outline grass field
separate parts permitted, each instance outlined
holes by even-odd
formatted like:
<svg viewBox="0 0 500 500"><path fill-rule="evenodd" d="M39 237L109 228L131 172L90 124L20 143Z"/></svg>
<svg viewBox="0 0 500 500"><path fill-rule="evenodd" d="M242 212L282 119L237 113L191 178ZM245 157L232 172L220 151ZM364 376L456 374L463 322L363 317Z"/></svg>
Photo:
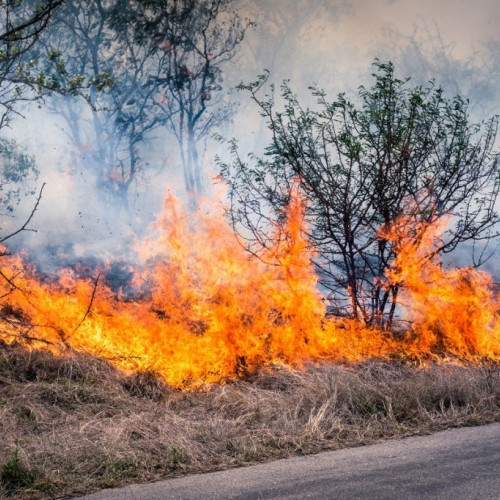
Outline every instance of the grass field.
<svg viewBox="0 0 500 500"><path fill-rule="evenodd" d="M105 488L245 465L290 456L359 445L417 434L424 434L449 427L481 424L500 420L500 365L489 363L477 366L446 362L418 366L400 361L388 362L373 360L357 364L309 364L304 371L291 371L283 367L276 367L224 385L213 385L191 393L172 390L152 373L124 374L102 360L82 355L63 358L39 351L29 352L18 346L0 345L0 497L23 498L51 498L75 496Z"/></svg>

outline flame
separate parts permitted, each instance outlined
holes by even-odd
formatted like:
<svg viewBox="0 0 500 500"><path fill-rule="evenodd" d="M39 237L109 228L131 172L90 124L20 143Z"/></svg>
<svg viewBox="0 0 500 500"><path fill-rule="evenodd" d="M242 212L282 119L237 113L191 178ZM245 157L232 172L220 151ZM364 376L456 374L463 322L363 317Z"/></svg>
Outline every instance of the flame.
<svg viewBox="0 0 500 500"><path fill-rule="evenodd" d="M174 387L189 388L237 377L276 363L299 367L307 360L356 361L371 357L403 357L422 358L442 354L472 361L485 358L500 361L500 326L498 320L498 300L491 290L491 279L487 274L470 269L444 271L436 258L426 258L443 230L439 225L421 226L418 240L404 232L408 222L400 219L382 236L397 242L398 254L386 280L400 284L404 290L402 302L411 326L405 335L396 337L389 332L374 329L352 319L328 319L311 260L315 256L303 234L305 201L296 192L291 198L284 227L276 229L270 247L258 258L250 256L240 244L222 215L215 215L203 206L195 222L173 197L167 197L156 224L154 238L136 244L141 263L134 271L133 293L114 293L106 283L77 278L74 271L65 268L54 281L46 282L19 256L4 256L0 263L3 328L0 332L0 340L23 343L27 348L43 348L59 354L72 350L88 352L108 359L122 370L153 370Z"/></svg>
<svg viewBox="0 0 500 500"><path fill-rule="evenodd" d="M403 285L403 294L401 301L411 326L412 343L407 347L407 351L415 356L420 356L424 353L448 354L473 361L482 358L500 360L500 324L499 317L500 305L499 296L494 294L492 278L488 273L471 268L464 268L444 270L437 254L433 250L441 245L442 237L448 221L444 219L429 223L416 223L408 215L397 220L384 235L397 245L397 256L388 277L391 283L399 283Z"/></svg>

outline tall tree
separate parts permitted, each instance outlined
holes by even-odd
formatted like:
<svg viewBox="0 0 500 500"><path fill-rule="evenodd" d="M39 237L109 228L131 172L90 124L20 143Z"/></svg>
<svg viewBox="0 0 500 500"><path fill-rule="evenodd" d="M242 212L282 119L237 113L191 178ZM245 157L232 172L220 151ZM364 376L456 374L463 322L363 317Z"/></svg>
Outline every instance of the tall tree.
<svg viewBox="0 0 500 500"><path fill-rule="evenodd" d="M75 161L81 164L88 174L95 177L97 189L109 200L119 200L126 204L129 188L145 165L139 153L139 149L147 134L159 124L159 119L152 111L155 89L150 83L158 74L153 63L153 58L156 48L151 40L142 44L135 43L132 25L116 23L116 11L124 7L124 2L113 0L67 0L55 19L54 26L45 42L45 55L55 54L65 63L58 75L59 81L64 83L67 74L78 74L91 87L86 98L91 107L85 108L84 104L70 97L56 97L52 103L52 110L63 117L68 125L69 135L75 149L74 153Z"/></svg>
<svg viewBox="0 0 500 500"><path fill-rule="evenodd" d="M134 24L138 44L152 39L157 47L156 60L161 73L152 83L157 90L154 106L166 125L177 141L181 158L186 191L195 196L204 192L202 169L200 162L199 145L207 136L230 118L232 107L223 91L223 69L225 64L233 58L251 22L240 18L232 8L232 0L147 0L139 2L131 2L129 11L120 9L120 24Z"/></svg>
<svg viewBox="0 0 500 500"><path fill-rule="evenodd" d="M92 106L91 116L80 111L71 100L58 101L53 108L67 120L71 137L79 152L96 176L98 185L109 195L116 196L126 202L130 186L147 164L143 146L154 129L166 126L176 139L182 163L186 189L189 193L200 193L203 187L198 145L213 129L229 118L231 106L224 101L222 90L222 65L233 57L246 29L236 14L228 9L232 0L201 1L197 0L85 0L81 1L67 0L56 21L56 25L46 45L46 55L59 54L65 62L64 71L84 76L94 82L88 99ZM65 72L59 75L64 81ZM104 92L97 91L107 86Z"/></svg>
<svg viewBox="0 0 500 500"><path fill-rule="evenodd" d="M54 90L54 81L46 79L42 66L46 66L50 61L31 60L27 57L49 25L55 12L61 5L64 0L1 0L0 5L0 131L6 127L15 114L19 113L18 104L42 97L46 91ZM14 141L0 137L0 212L2 216L13 212L15 203L19 203L22 185L29 177L36 177L37 171L34 159L29 155ZM71 82L73 87L68 91L75 91L77 87Z"/></svg>
<svg viewBox="0 0 500 500"><path fill-rule="evenodd" d="M45 0L36 2L23 0L1 0L0 5L0 128L6 124L15 110L15 105L22 100L33 98L33 94L26 96L26 91L30 89L41 90L46 87L50 87L50 82L45 82L37 71L36 61L26 62L23 56L28 53L38 41L42 32L46 29L55 10L61 6L63 0Z"/></svg>
<svg viewBox="0 0 500 500"><path fill-rule="evenodd" d="M367 324L388 327L392 324L402 283L389 283L386 277L391 270L399 245L386 236L387 227L406 216L408 236L416 241L421 235L418 228L450 216L450 224L442 242L432 249L427 257L452 251L462 242L483 240L498 235L496 228L499 218L495 206L499 191L499 155L494 150L498 117L481 124L471 123L468 116L468 102L459 96L448 100L440 87L410 87L409 80L396 78L393 64L376 62L373 87L360 86L358 99L355 103L342 94L333 102L328 101L324 92L316 89L314 93L318 101L319 110L304 109L287 84L282 85L283 111L276 111L273 97L259 97L267 77L240 88L247 90L266 120L272 136L265 158L242 159L233 144L233 162L221 166L229 186L232 204L230 214L233 224L255 252L268 243L263 219L278 225L293 186L296 182L307 199L306 217L309 227L309 239L320 255L317 260L322 284L333 292L333 299L340 312L364 320Z"/></svg>

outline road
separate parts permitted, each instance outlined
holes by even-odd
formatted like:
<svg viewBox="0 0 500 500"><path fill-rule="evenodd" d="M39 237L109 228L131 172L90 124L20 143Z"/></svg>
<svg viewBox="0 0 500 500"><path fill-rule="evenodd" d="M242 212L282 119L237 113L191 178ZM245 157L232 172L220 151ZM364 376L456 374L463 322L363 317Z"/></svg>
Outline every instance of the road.
<svg viewBox="0 0 500 500"><path fill-rule="evenodd" d="M447 430L429 436L415 437L372 445L288 459L247 467L212 473L195 475L143 485L136 485L120 489L103 491L83 498L87 500L107 500L242 499L406 499L454 499L459 500L500 499L500 423L483 426Z"/></svg>

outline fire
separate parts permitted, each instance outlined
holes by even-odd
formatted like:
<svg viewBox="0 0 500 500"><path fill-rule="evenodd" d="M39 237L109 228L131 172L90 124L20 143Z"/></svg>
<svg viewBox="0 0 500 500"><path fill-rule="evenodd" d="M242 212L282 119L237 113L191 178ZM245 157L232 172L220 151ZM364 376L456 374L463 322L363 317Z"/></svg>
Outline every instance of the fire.
<svg viewBox="0 0 500 500"><path fill-rule="evenodd" d="M396 222L384 237L398 242L399 251L392 270L384 279L400 283L404 291L402 302L411 325L405 335L394 336L390 333L373 329L353 320L327 318L324 301L317 287L317 277L311 264L312 252L303 234L304 201L296 193L289 204L286 225L275 232L272 246L258 260L243 249L223 217L208 213L193 220L171 196L167 198L157 222L153 239L136 244L141 263L135 270L131 292L114 293L104 280L78 279L72 270L62 270L56 280L45 282L18 256L4 256L1 262L2 328L0 338L7 342L21 342L29 348L42 348L60 354L70 351L83 351L106 358L122 370L152 370L174 387L188 388L241 376L258 368L278 363L299 367L308 360L356 361L371 357L401 357L426 358L433 354L445 354L468 360L488 359L500 361L500 326L497 312L500 308L491 290L491 279L487 274L469 269L444 271L435 258L427 257L442 228L435 225L421 226L418 241L401 231L408 224Z"/></svg>
<svg viewBox="0 0 500 500"><path fill-rule="evenodd" d="M406 308L414 342L408 347L408 351L417 356L427 353L449 354L471 360L478 360L482 358L498 360L500 355L500 325L499 316L500 306L499 297L493 294L491 276L485 272L470 268L452 269L445 271L433 249L441 243L441 236L445 228L447 220L437 221L433 224L415 224L410 217L403 217L392 226L385 236L398 244L398 252L391 272L388 277L390 281L403 284L402 305Z"/></svg>

